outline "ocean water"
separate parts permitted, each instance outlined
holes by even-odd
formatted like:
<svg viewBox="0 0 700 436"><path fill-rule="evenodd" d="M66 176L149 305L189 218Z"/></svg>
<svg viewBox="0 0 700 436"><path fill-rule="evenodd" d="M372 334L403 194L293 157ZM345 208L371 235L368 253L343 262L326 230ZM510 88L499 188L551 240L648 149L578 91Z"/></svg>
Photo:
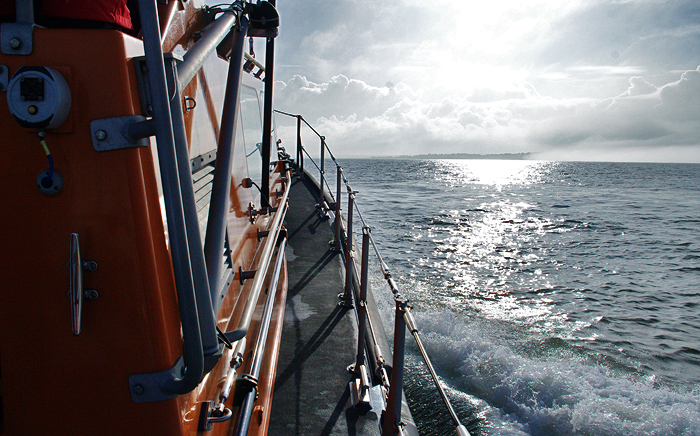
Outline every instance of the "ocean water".
<svg viewBox="0 0 700 436"><path fill-rule="evenodd" d="M403 295L410 300L424 343L462 421L473 435L700 435L700 165L479 160L343 160L344 171L357 193L357 203ZM405 390L414 415L424 436L454 434L453 426L428 377L415 346L409 345ZM380 309L392 319L393 299L376 265L370 277ZM361 228L355 215L355 229Z"/></svg>

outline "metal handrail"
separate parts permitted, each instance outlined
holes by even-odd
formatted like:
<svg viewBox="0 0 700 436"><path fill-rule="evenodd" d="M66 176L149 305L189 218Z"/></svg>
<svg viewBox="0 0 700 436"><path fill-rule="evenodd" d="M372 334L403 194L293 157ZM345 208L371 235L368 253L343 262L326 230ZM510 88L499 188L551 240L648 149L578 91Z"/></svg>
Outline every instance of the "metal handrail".
<svg viewBox="0 0 700 436"><path fill-rule="evenodd" d="M276 110L279 114L296 118L302 121L321 139L322 146L326 148L337 169L337 177L341 177L348 193L348 226L347 233L351 233L352 211L356 211L362 223L363 235L363 251L365 251L364 240L369 241L373 248L382 273L394 297L396 305L396 314L394 364L391 379L387 407L388 419L384 422L383 435L393 434L398 431L399 426L403 378L403 346L405 329L408 328L414 339L425 362L434 384L455 426L456 434L460 436L468 436L469 432L461 423L437 375L420 337L418 329L407 300L401 295L388 266L381 255L379 248L371 233L371 227L367 224L355 199L357 192L353 191L340 165L328 147L324 137L309 124L302 116ZM297 131L298 146L303 154L307 155L320 174L319 184L327 184L323 172L300 142L301 134ZM347 248L347 257L355 257L351 245L352 238L351 234L346 234ZM368 265L363 256L362 269L361 274L365 281ZM374 336L371 320L367 317L370 333ZM348 268L354 268L352 259L347 259ZM343 299L350 298L346 284L346 290ZM340 227L340 217L336 216L336 226ZM328 192L332 198L332 192L329 187ZM300 123L297 123L297 129L300 130ZM358 356L357 363L361 360ZM350 275L349 271L345 274Z"/></svg>
<svg viewBox="0 0 700 436"><path fill-rule="evenodd" d="M268 337L270 324L280 275L285 255L285 250L288 239L284 236L279 246L277 258L270 285L268 297L265 304L261 321L261 326L257 338L249 375L253 380L257 381L259 377ZM258 393L257 388L250 386L244 394L234 435L239 436L247 435L255 401Z"/></svg>
<svg viewBox="0 0 700 436"><path fill-rule="evenodd" d="M208 27L200 40L192 47L178 64L172 54L165 63L155 0L139 0L146 65L154 116L144 131L149 135L155 133L161 174L174 276L183 334L183 349L186 371L176 370L178 363L170 370L159 373L157 382L155 377L147 378L148 382L156 383L163 396L150 396L146 402L192 391L222 355L216 332L216 323L211 296L218 296L221 288L218 282L220 267L218 260L223 252L226 206L229 195L226 189L213 189L208 229L221 238L215 243L207 243L202 248L189 164L188 145L179 93L194 77L234 25L240 34L238 56L231 61L224 110L222 126L235 127L239 85L247 20L241 16L243 6L240 0L232 4ZM232 133L225 135L222 127L222 138L219 144L219 159L223 162L217 168L214 179L214 188L219 184L228 189L230 174L230 163L223 165L225 150L231 148ZM284 207L273 219L276 240ZM261 265L267 270L269 260L264 249ZM141 380L140 375L133 375L129 381ZM228 172L219 170L222 165L228 167ZM244 313L249 319L248 308Z"/></svg>
<svg viewBox="0 0 700 436"><path fill-rule="evenodd" d="M254 277L250 292L245 304L239 323L236 329L225 334L231 342L241 339L246 335L251 322L258 298L262 289L276 243L278 237L281 229L282 223L287 211L287 202L291 186L291 183L287 183L277 211L269 228L269 232L258 263L258 270Z"/></svg>
<svg viewBox="0 0 700 436"><path fill-rule="evenodd" d="M232 54L230 59L225 91L225 100L221 117L221 127L217 150L217 162L215 166L210 205L205 236L204 253L207 269L207 275L210 286L211 301L218 301L223 286L221 278L223 269L222 254L224 250L228 211L230 207L231 173L233 163L236 123L239 116L239 91L241 87L244 45L249 21L244 17L239 21L240 29L236 29L232 37L233 43Z"/></svg>
<svg viewBox="0 0 700 436"><path fill-rule="evenodd" d="M183 376L173 374L167 377L159 386L161 390L169 394L184 394L194 389L202 380L204 372L204 356L199 321L199 314L193 308L197 308L187 237L187 228L184 215L179 179L168 89L155 0L139 0L139 10L141 16L144 48L153 103L154 119L156 119L155 130L165 204L174 274L183 334L183 352L187 369Z"/></svg>
<svg viewBox="0 0 700 436"><path fill-rule="evenodd" d="M191 47L183 57L183 61L178 67L178 88L182 91L187 86L202 67L204 63L229 33L232 28L237 24L237 13L243 9L240 4L234 3L227 9L223 11L223 14L210 24L201 38Z"/></svg>

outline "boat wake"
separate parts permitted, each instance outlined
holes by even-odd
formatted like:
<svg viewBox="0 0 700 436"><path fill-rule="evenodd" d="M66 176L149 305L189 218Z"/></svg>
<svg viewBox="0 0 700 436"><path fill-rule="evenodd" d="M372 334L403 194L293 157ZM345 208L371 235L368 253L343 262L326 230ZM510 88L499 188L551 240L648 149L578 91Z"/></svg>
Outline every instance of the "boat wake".
<svg viewBox="0 0 700 436"><path fill-rule="evenodd" d="M449 387L455 402L473 415L464 418L473 434L530 435L629 435L634 434L657 435L700 435L700 392L683 393L657 386L654 377L634 377L630 373L599 364L591 364L585 357L542 360L521 355L505 345L499 345L497 339L483 325L465 321L453 313L415 313L424 342L443 380ZM426 384L425 390L414 386L406 389L416 395L435 396ZM408 371L420 372L420 365L416 359ZM436 429L428 429L425 434L442 434ZM432 400L410 398L411 402Z"/></svg>

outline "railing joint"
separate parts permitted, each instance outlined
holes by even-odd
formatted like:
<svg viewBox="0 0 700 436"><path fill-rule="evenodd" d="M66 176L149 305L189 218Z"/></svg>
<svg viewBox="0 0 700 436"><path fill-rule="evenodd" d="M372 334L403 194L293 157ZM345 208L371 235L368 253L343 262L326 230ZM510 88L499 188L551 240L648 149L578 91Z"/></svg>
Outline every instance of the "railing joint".
<svg viewBox="0 0 700 436"><path fill-rule="evenodd" d="M341 301L339 301L338 306L339 306L350 309L355 307L351 299L349 300L345 298L345 293L340 293L339 292L338 297Z"/></svg>

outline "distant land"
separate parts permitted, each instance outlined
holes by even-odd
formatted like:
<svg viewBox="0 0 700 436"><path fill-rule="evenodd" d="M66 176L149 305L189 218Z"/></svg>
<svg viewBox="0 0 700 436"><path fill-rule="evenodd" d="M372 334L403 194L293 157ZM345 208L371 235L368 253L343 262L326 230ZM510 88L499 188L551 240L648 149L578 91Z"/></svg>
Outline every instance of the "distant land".
<svg viewBox="0 0 700 436"><path fill-rule="evenodd" d="M463 153L441 154L426 154L412 155L390 156L377 156L371 157L377 159L490 159L513 160L527 160L531 158L531 153L526 152L524 153L512 153L490 154L477 154Z"/></svg>

